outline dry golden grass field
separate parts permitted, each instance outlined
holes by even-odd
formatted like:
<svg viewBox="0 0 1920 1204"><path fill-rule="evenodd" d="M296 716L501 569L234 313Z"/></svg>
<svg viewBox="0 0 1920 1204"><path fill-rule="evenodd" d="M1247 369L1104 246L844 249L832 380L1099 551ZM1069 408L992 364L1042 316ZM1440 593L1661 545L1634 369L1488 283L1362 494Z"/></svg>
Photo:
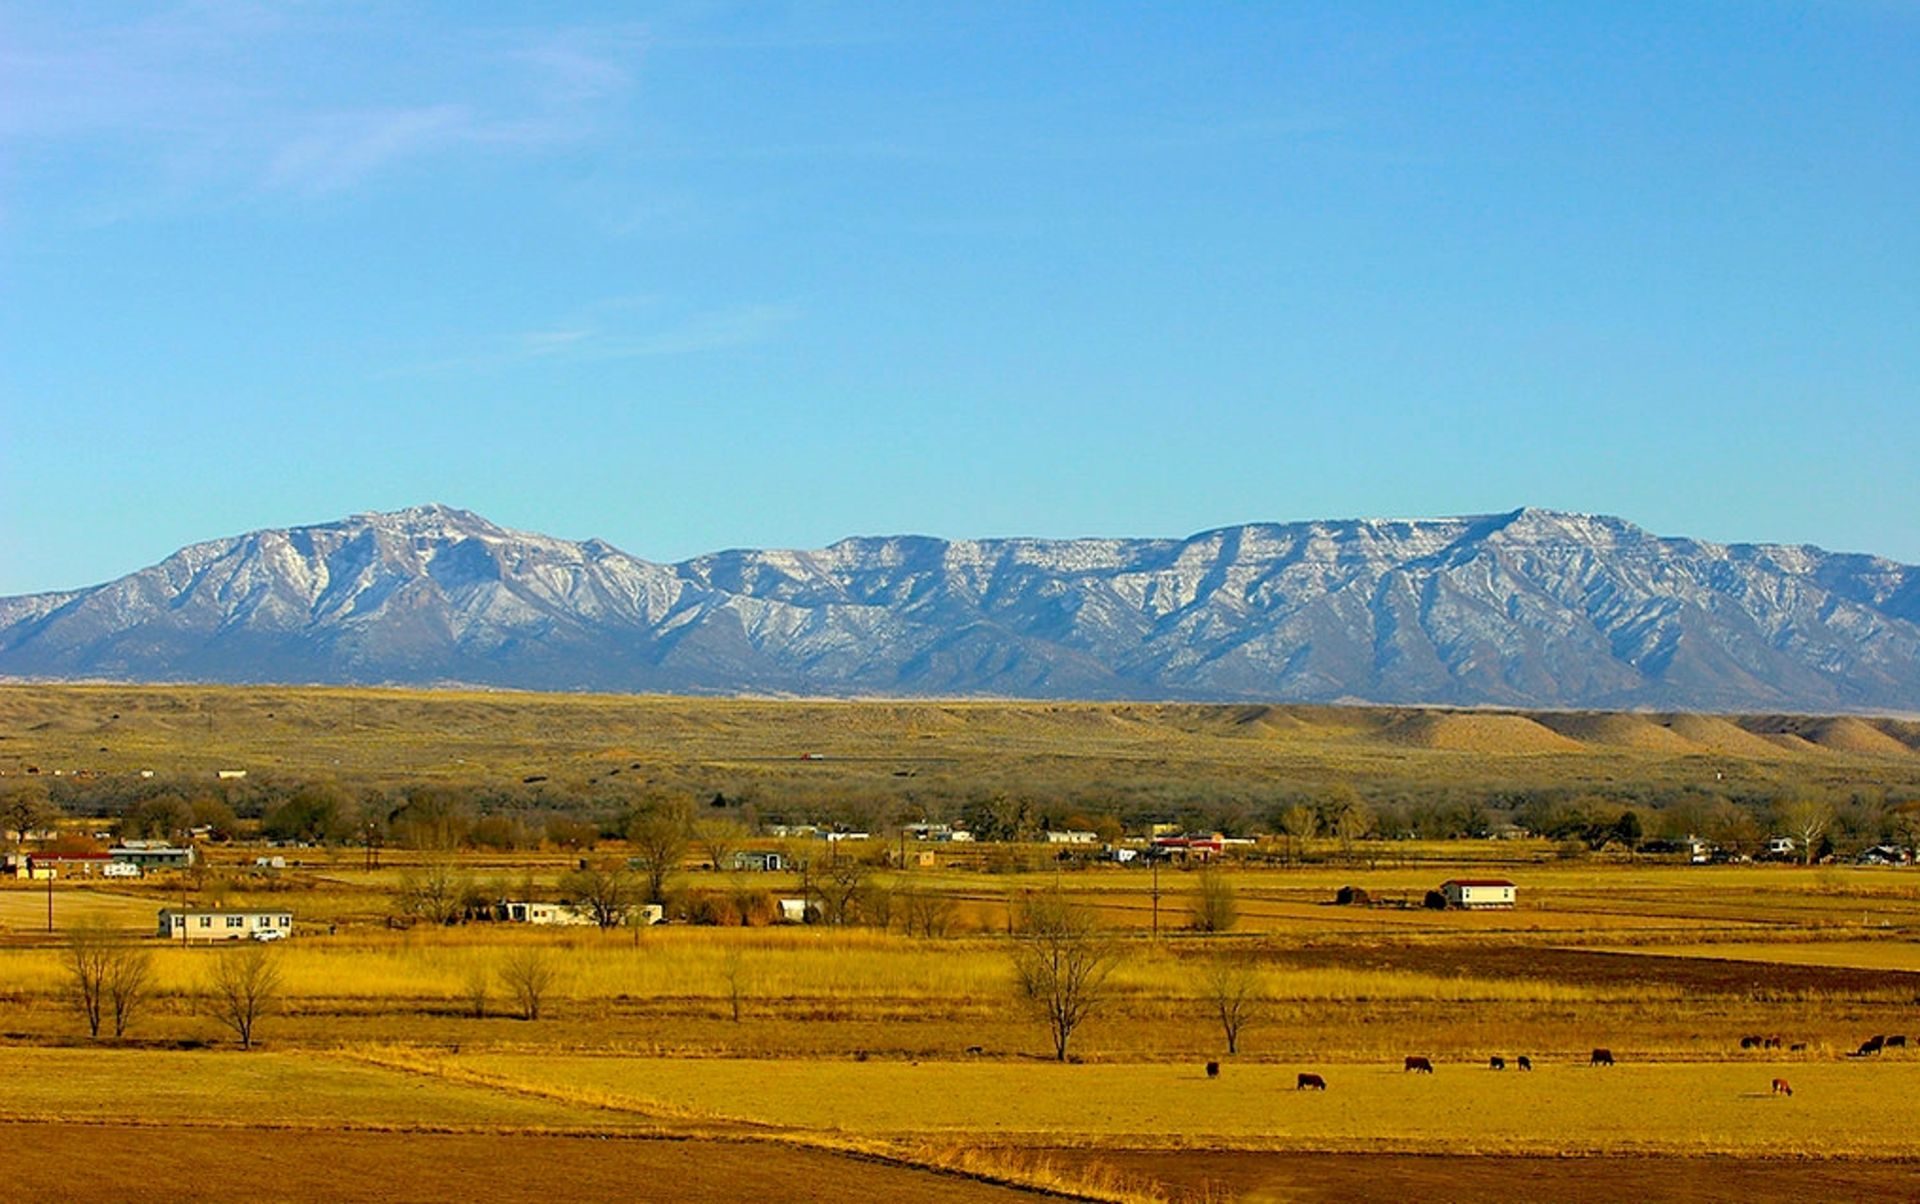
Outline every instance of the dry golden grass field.
<svg viewBox="0 0 1920 1204"><path fill-rule="evenodd" d="M1310 865L1227 868L1239 918L1224 934L1190 930L1200 874L1109 865L989 873L964 863L873 870L872 882L945 902L947 934L810 926L599 930L398 923L395 896L430 856L390 847L370 869L360 849L290 849L285 871L253 874L254 846L212 847L206 871L109 884L64 882L46 885L0 879L0 1134L21 1151L9 1198L60 1200L985 1200L1043 1193L1102 1200L1699 1200L1920 1198L1920 869L1683 864L1567 855L1546 841L1379 842L1348 860L1326 844ZM1463 713L1310 708L706 701L379 691L101 688L0 688L0 770L318 775L381 783L545 776L576 789L612 774L711 789L901 790L931 782L1087 790L1124 780L1207 794L1217 784L1344 781L1601 786L1623 782L1819 782L1887 792L1920 789L1916 728L1896 721ZM1095 918L1119 958L1065 1065L1016 986L1009 926L1031 895L1067 898ZM291 909L296 936L267 949L279 982L248 1051L218 1019L208 990L225 950L157 941L155 911L181 904ZM122 1039L91 1037L72 996L67 940L82 931L149 954L150 994ZM461 851L457 867L490 889L551 895L577 853ZM1416 904L1444 878L1485 873L1518 883L1520 906L1499 912L1429 911ZM1228 964L1245 966L1254 1001L1236 1053L1228 1055L1208 981ZM681 888L797 893L794 874L730 875L687 868ZM522 1019L507 978L529 953L551 974L536 1019ZM1401 906L1334 906L1348 884ZM1914 1039L1871 1056L1848 1056L1874 1034ZM1489 1070L1488 1058L1524 1055L1535 1070ZM1406 1055L1431 1058L1434 1075L1405 1073ZM1326 1092L1295 1090L1299 1073L1321 1074ZM1587 1066L1595 1046L1613 1051L1614 1067Z"/></svg>
<svg viewBox="0 0 1920 1204"><path fill-rule="evenodd" d="M0 692L0 772L210 774L217 769L247 769L252 774L397 781L541 778L574 790L623 781L742 792L827 789L889 796L994 787L1128 793L1146 788L1188 798L1280 781L1309 786L1337 781L1508 785L1714 782L1757 789L1785 781L1920 788L1920 722L1891 719L1536 713L1299 706L982 702L830 702L323 688L6 685Z"/></svg>

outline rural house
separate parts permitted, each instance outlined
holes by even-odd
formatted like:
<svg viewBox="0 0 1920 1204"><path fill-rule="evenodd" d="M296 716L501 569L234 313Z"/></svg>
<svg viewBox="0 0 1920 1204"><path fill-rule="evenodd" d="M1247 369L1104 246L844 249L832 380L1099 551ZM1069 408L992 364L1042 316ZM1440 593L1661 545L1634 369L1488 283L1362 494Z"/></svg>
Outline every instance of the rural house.
<svg viewBox="0 0 1920 1204"><path fill-rule="evenodd" d="M732 867L734 871L755 872L780 872L784 867L784 860L778 851L737 851L732 854Z"/></svg>
<svg viewBox="0 0 1920 1204"><path fill-rule="evenodd" d="M591 907L565 903L533 901L502 900L494 904L483 904L469 911L469 919L548 926L589 926L598 923ZM632 908L632 922L648 925L662 923L664 919L664 908L657 904L644 904Z"/></svg>
<svg viewBox="0 0 1920 1204"><path fill-rule="evenodd" d="M28 855L29 877L38 879L47 877L66 878L101 876L112 859L105 853L59 852L36 852Z"/></svg>
<svg viewBox="0 0 1920 1204"><path fill-rule="evenodd" d="M113 861L138 867L143 871L156 868L189 869L196 861L196 852L191 846L183 847L169 845L164 842L129 841L109 849L108 855Z"/></svg>
<svg viewBox="0 0 1920 1204"><path fill-rule="evenodd" d="M1513 908L1516 904L1516 887L1512 882L1502 879L1455 879L1442 883L1441 890L1449 907L1468 909Z"/></svg>
<svg viewBox="0 0 1920 1204"><path fill-rule="evenodd" d="M186 942L199 940L278 939L293 935L292 912L280 911L174 909L166 908L159 911L159 937Z"/></svg>

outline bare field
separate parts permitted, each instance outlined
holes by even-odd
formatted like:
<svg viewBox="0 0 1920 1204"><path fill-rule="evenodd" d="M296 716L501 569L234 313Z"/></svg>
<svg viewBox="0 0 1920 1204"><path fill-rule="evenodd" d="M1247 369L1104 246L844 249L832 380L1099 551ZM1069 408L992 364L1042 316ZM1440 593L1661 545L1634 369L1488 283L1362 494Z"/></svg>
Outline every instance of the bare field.
<svg viewBox="0 0 1920 1204"><path fill-rule="evenodd" d="M265 1197L291 1204L442 1204L451 1199L500 1204L548 1204L557 1199L681 1202L777 1200L824 1204L852 1199L895 1200L915 1204L980 1204L1036 1198L1030 1193L955 1176L809 1149L700 1139L611 1139L606 1136L421 1132L232 1131L219 1129L0 1121L0 1138L12 1149L34 1151L9 1168L9 1190L28 1200L114 1201L123 1204L254 1204Z"/></svg>
<svg viewBox="0 0 1920 1204"><path fill-rule="evenodd" d="M1746 1204L1765 1199L1910 1201L1920 1198L1915 1162L1878 1159L1839 1160L1751 1159L1714 1156L1534 1157L1176 1150L1048 1151L1061 1165L1073 1166L1077 1157L1094 1157L1119 1171L1147 1175L1170 1191L1207 1192L1248 1202L1286 1201L1295 1204L1343 1204L1367 1200L1420 1201L1435 1204L1478 1204L1487 1200L1552 1201L1556 1204L1616 1204L1623 1200L1675 1200L1698 1204Z"/></svg>

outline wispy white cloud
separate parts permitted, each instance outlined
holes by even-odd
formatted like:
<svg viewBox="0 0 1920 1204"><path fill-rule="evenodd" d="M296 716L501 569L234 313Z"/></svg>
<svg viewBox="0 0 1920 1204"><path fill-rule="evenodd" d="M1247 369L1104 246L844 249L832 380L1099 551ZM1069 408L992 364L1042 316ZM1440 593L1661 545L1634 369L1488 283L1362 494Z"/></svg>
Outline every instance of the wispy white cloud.
<svg viewBox="0 0 1920 1204"><path fill-rule="evenodd" d="M397 370L393 375L449 375L503 370L534 362L584 363L708 354L767 343L804 316L799 306L785 303L755 303L678 313L656 298L638 297L606 300L570 318L531 329L495 337L478 349Z"/></svg>
<svg viewBox="0 0 1920 1204"><path fill-rule="evenodd" d="M272 197L317 197L365 186L398 166L461 154L538 153L618 130L647 39L636 27L436 33L418 56L393 56L391 47L429 36L387 10L278 9L204 1L183 5L128 22L30 21L16 14L0 14L0 152L25 145L36 151L20 158L61 172L40 177L64 213L137 214L156 205ZM92 188L111 178L111 196L72 195ZM74 165L94 164L92 176Z"/></svg>
<svg viewBox="0 0 1920 1204"><path fill-rule="evenodd" d="M474 122L471 113L460 105L443 104L424 107L351 114L331 114L310 120L311 128L290 138L273 153L262 174L261 183L266 189L319 193L334 192L357 185L374 172L397 161L472 138Z"/></svg>

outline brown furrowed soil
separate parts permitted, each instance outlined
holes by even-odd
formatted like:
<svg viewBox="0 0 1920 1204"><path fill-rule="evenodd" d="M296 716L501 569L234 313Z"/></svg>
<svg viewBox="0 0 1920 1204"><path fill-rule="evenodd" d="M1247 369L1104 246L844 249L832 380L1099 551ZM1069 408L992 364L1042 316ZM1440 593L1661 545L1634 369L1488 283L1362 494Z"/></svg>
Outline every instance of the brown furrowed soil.
<svg viewBox="0 0 1920 1204"><path fill-rule="evenodd" d="M1638 1157L1579 1158L1206 1151L1101 1151L1101 1164L1148 1178L1174 1191L1210 1191L1246 1202L1287 1201L1291 1204L1350 1204L1354 1201L1418 1201L1422 1204L1482 1204L1486 1201L1553 1201L1557 1204L1615 1204L1622 1200L1741 1204L1759 1200L1837 1201L1842 1200L1910 1201L1920 1199L1920 1165L1910 1161ZM1049 1151L1062 1166L1072 1166L1084 1151Z"/></svg>
<svg viewBox="0 0 1920 1204"><path fill-rule="evenodd" d="M1790 997L1796 995L1872 996L1899 1002L1920 1001L1920 972L1721 959L1709 956L1651 957L1630 953L1528 945L1478 945L1458 942L1445 945L1349 946L1333 950L1277 950L1269 955L1276 962L1308 968L1336 965L1373 970L1468 975L1498 979L1520 979L1605 988L1664 987L1695 995Z"/></svg>
<svg viewBox="0 0 1920 1204"><path fill-rule="evenodd" d="M266 1199L288 1204L428 1204L454 1200L509 1204L549 1204L564 1200L679 1201L797 1201L895 1200L936 1204L980 1204L1036 1198L1034 1194L954 1176L808 1149L720 1141L480 1133L260 1130L103 1124L0 1122L0 1145L31 1156L8 1159L6 1197L23 1201L110 1201L116 1204L253 1204Z"/></svg>

